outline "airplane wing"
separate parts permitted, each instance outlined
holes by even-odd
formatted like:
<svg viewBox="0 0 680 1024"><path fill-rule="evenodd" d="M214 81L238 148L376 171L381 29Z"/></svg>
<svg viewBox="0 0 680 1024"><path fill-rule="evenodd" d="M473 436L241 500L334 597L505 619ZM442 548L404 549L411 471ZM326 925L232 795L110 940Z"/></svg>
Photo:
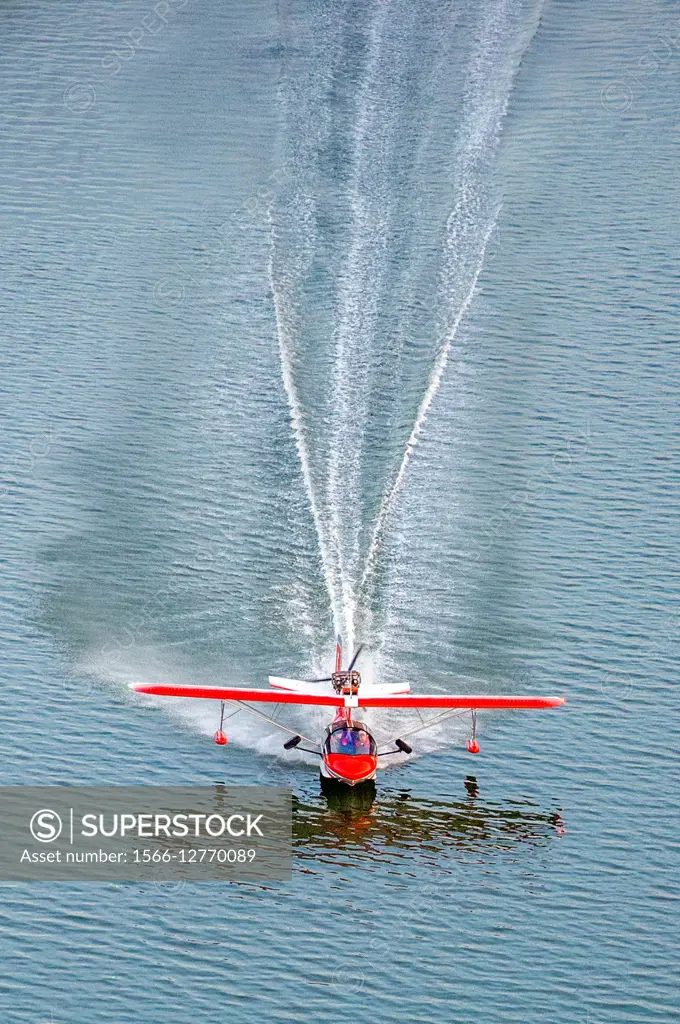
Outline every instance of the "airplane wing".
<svg viewBox="0 0 680 1024"><path fill-rule="evenodd" d="M277 689L229 688L211 686L207 687L165 684L131 684L130 688L137 692L161 696L187 697L231 701L327 706L331 707L402 708L455 708L475 710L482 709L535 709L557 707L566 702L564 697L509 696L427 695L405 693L388 695L340 696L335 694L292 692Z"/></svg>
<svg viewBox="0 0 680 1024"><path fill-rule="evenodd" d="M257 689L244 687L236 688L192 686L164 684L129 684L132 690L142 693L163 696L188 697L228 701L263 702L281 704L317 705L337 707L342 706L343 698L334 695L310 693L299 693L276 690Z"/></svg>
<svg viewBox="0 0 680 1024"><path fill-rule="evenodd" d="M557 707L565 703L565 698L557 697L508 696L435 695L406 694L402 695L358 697L358 707L407 708L457 708L474 710L481 709L533 709Z"/></svg>

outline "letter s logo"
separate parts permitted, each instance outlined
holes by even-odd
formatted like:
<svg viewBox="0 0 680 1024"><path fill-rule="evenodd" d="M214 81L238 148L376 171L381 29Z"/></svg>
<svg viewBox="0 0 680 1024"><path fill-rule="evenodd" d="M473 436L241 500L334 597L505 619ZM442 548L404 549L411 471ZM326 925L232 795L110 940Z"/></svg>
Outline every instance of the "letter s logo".
<svg viewBox="0 0 680 1024"><path fill-rule="evenodd" d="M45 843L53 841L58 838L62 831L62 821L59 815L55 812L49 809L42 809L34 814L30 822L30 830L33 836L37 841Z"/></svg>

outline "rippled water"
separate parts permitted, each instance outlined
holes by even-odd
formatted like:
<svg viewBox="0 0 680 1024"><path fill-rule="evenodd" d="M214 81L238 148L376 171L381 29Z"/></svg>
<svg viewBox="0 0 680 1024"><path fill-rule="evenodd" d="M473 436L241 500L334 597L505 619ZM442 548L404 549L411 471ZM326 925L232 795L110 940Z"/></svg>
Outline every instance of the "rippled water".
<svg viewBox="0 0 680 1024"><path fill-rule="evenodd" d="M27 2L0 10L4 98L0 152L2 309L3 783L285 783L295 792L293 881L264 886L2 885L0 1015L10 1024L298 1020L341 1014L357 1020L664 1022L678 1018L677 921L678 720L673 666L677 637L677 132L680 26L675 5L521 0L274 4ZM418 739L413 757L380 773L375 804L339 804L321 797L315 768L262 725L236 720L227 752L211 744L215 708L133 699L126 683L154 680L262 685L266 675L326 671L336 630L366 645L365 674L427 691L563 693L569 702L561 711L483 717L479 758L464 753L465 728L456 721ZM309 711L294 721L309 731L324 720ZM373 722L388 737L397 727L386 715Z"/></svg>

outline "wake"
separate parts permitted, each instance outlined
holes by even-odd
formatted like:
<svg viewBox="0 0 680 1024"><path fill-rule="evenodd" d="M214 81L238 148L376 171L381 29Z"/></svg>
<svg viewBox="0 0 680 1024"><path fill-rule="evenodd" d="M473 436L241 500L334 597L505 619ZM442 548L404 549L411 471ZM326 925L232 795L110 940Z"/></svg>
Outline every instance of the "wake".
<svg viewBox="0 0 680 1024"><path fill-rule="evenodd" d="M307 444L303 409L296 386L293 368L293 346L294 334L289 321L289 307L275 277L272 246L272 257L269 263L269 276L274 302L282 380L288 403L291 427L300 464L302 475L319 547L321 566L332 609L335 633L339 632L341 627L340 600L332 570L332 550L315 492L309 450ZM274 225L270 214L270 224L273 233Z"/></svg>
<svg viewBox="0 0 680 1024"><path fill-rule="evenodd" d="M406 442L400 465L392 484L382 498L379 510L371 536L361 583L361 592L366 595L374 577L378 556L387 522L396 502L430 408L438 391L447 366L449 355L461 323L472 301L483 266L488 241L495 227L495 221L489 225L484 237L482 248L470 287L454 321L451 332L438 354L432 369L427 388L418 408L411 432Z"/></svg>
<svg viewBox="0 0 680 1024"><path fill-rule="evenodd" d="M464 115L460 131L461 144L456 169L456 176L460 197L448 219L440 288L446 302L448 296L451 325L435 358L425 391L419 405L394 478L383 494L369 542L361 584L362 598L366 604L370 602L380 552L390 517L395 507L428 414L440 387L459 328L472 302L484 264L488 243L497 223L500 205L484 216L493 201L488 195L484 174L497 150L519 60L515 66L509 64L504 75L493 77L499 63L499 56L511 33L512 2L504 0L485 14L479 48L473 56L464 86ZM456 305L455 299L465 278L465 265L473 259L469 274L469 285ZM530 37L525 40L521 52L525 51L538 25L537 20Z"/></svg>
<svg viewBox="0 0 680 1024"><path fill-rule="evenodd" d="M378 110L376 95L386 71L381 66L383 42L390 6L388 2L380 2L370 29L364 78L359 88L352 151L353 170L349 185L349 207L351 218L350 248L340 275L344 285L340 290L333 373L333 393L335 397L334 429L328 463L328 495L334 552L342 590L343 632L349 649L354 648L359 596L355 583L360 555L360 521L358 516L345 516L346 494L358 495L360 483L360 440L366 429L365 361L361 340L376 333L378 280L384 270L386 235L385 224L386 204L381 193L381 168L372 168L370 139L380 136L385 150L389 145L387 104ZM372 291L366 295L365 282L372 269L374 276Z"/></svg>
<svg viewBox="0 0 680 1024"><path fill-rule="evenodd" d="M403 140L400 135L411 79L417 78L422 57L417 53L418 21L412 4L377 0L366 27L362 70L357 82L344 191L336 206L324 211L326 219L348 213L348 223L336 232L346 248L335 283L335 319L329 339L334 352L325 391L333 396L332 414L326 413L328 432L326 447L319 429L313 430L296 374L304 368L305 281L322 233L318 194L329 189L312 148L326 146L330 135L335 111L328 105L314 122L304 110L296 125L305 159L297 165L287 207L270 209L271 254L269 273L274 302L283 388L287 398L291 426L319 552L324 583L329 596L335 632L341 632L350 648L371 618L381 557L392 521L463 323L474 297L501 206L490 181L518 65L539 25L543 2L525 5L514 0L501 0L473 15L469 26L471 46L462 80L460 120L455 132L451 187L458 195L444 227L436 291L436 341L425 383L393 471L377 494L373 524L369 527L362 497L362 467L369 464L370 362L389 371L389 358L397 356L396 370L419 339L400 326L396 333L402 348L381 355L376 347L382 328L379 295L395 257L385 242L400 210L400 194L391 180ZM327 62L328 81L346 72L347 55L342 52L343 34L349 32L350 9L332 44L324 43L320 54ZM428 45L439 46L439 35L457 23L438 14L421 34ZM416 117L415 170L422 175L421 156L430 146ZM286 253L280 226L288 208L304 216L287 224L287 241L295 244ZM290 85L289 116L300 90ZM446 10L458 19L461 12L452 5ZM419 258L413 238L405 242ZM429 239L413 236L425 249ZM435 100L446 110L447 96ZM427 124L430 113L424 109L421 121ZM398 380L395 401L402 400Z"/></svg>

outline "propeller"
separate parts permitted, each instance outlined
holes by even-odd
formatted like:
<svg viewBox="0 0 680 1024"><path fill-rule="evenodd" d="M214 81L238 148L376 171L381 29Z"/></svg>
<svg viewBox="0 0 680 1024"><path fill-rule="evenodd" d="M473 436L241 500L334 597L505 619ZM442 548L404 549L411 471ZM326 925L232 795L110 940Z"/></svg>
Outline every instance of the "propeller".
<svg viewBox="0 0 680 1024"><path fill-rule="evenodd" d="M363 644L357 648L353 657L346 671L350 672L353 668L364 646ZM318 683L332 681L332 677L320 677L322 678L307 679L303 681L313 683Z"/></svg>
<svg viewBox="0 0 680 1024"><path fill-rule="evenodd" d="M360 654L363 649L363 643L357 649L348 667L347 671L351 671L353 668Z"/></svg>

